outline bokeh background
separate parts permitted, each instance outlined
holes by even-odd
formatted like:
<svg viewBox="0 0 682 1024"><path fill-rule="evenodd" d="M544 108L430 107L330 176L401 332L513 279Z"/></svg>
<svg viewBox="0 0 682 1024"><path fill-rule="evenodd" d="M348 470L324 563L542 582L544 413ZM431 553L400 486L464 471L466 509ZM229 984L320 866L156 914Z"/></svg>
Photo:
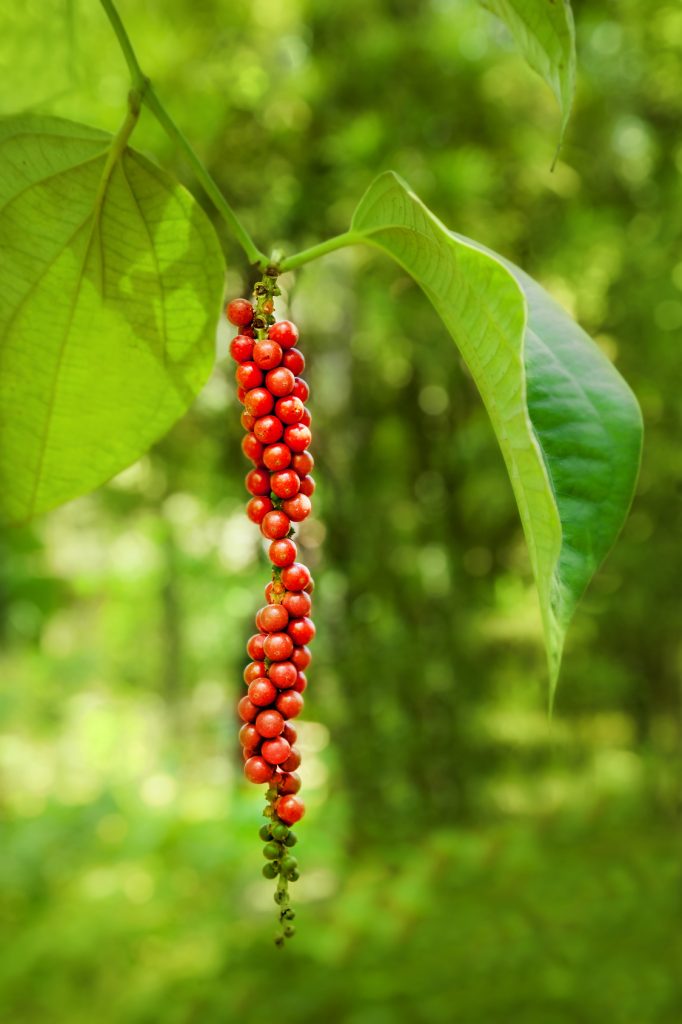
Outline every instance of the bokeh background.
<svg viewBox="0 0 682 1024"><path fill-rule="evenodd" d="M234 0L120 0L145 69L259 242L292 252L341 230L376 172L394 167L448 225L504 253L537 277L594 336L638 393L647 427L642 475L631 518L580 607L569 638L554 718L548 719L539 615L517 511L487 417L454 347L418 289L397 267L361 249L337 253L287 279L281 309L299 321L312 384L318 488L315 520L306 528L306 556L315 571L318 632L303 734L306 819L300 828L297 936L284 952L275 949L272 885L260 877L260 794L242 782L233 706L242 689L243 647L268 574L255 529L245 519L240 431L223 326L216 371L192 409L161 444L107 486L0 540L0 814L2 820L0 1018L13 1024L215 1024L237 1020L359 1024L673 1024L682 1018L680 900L680 338L682 326L682 8L673 0L583 0L575 3L579 58L578 99L560 162L550 174L559 123L552 95L516 55L507 34L472 0ZM27 0L0 15L0 109L48 111L114 129L122 118L128 79L100 5L79 0ZM146 114L134 143L194 188L189 168ZM227 294L242 294L250 283L239 251L217 223L228 253Z"/></svg>

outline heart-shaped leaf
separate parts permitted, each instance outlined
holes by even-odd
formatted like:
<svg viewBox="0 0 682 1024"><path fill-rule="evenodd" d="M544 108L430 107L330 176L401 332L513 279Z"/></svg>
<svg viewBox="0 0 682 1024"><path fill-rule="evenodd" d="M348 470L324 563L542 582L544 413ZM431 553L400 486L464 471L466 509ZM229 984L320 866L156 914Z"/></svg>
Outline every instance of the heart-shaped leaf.
<svg viewBox="0 0 682 1024"><path fill-rule="evenodd" d="M223 259L217 237L206 215L185 189L134 150L113 148L111 135L57 118L19 117L0 121L0 480L0 516L4 522L21 522L94 488L137 459L183 414L208 376L214 357L215 333L223 290Z"/></svg>
<svg viewBox="0 0 682 1024"><path fill-rule="evenodd" d="M507 25L527 63L542 77L552 90L560 107L561 119L560 142L563 137L570 115L574 95L576 62L574 21L569 0L480 0L481 4Z"/></svg>
<svg viewBox="0 0 682 1024"><path fill-rule="evenodd" d="M540 601L550 673L550 696L556 686L565 632L581 594L617 536L630 506L638 471L642 436L641 412L631 390L594 343L546 293L522 271L477 243L448 231L396 175L390 172L380 176L365 194L354 215L348 242L365 242L389 254L417 280L441 316L469 368L487 408L509 472L529 549Z"/></svg>

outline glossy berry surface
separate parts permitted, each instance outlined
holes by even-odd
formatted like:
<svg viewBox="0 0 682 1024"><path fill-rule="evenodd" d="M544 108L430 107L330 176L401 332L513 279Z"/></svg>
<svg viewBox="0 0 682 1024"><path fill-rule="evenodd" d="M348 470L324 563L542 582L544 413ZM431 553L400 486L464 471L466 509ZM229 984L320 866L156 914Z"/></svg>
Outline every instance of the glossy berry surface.
<svg viewBox="0 0 682 1024"><path fill-rule="evenodd" d="M311 580L311 576L307 567L301 563L297 562L293 565L282 571L282 581L287 590L297 591L306 589Z"/></svg>
<svg viewBox="0 0 682 1024"><path fill-rule="evenodd" d="M294 389L295 383L295 378L291 371L284 367L279 367L267 373L265 380L266 386L271 393L279 398L290 395Z"/></svg>
<svg viewBox="0 0 682 1024"><path fill-rule="evenodd" d="M273 472L270 481L271 491L280 498L285 499L290 499L299 492L300 484L300 478L294 470L286 469L277 472ZM291 519L295 519L287 507L291 502L285 501L282 509Z"/></svg>
<svg viewBox="0 0 682 1024"><path fill-rule="evenodd" d="M243 335L237 335L232 341L230 345L230 353L233 359L238 362L242 362L251 359L254 343L253 338Z"/></svg>
<svg viewBox="0 0 682 1024"><path fill-rule="evenodd" d="M249 725L243 728L254 729L260 737L267 738L272 738L278 736L282 733L284 725L284 719L283 714L280 710L268 709L259 713L253 726Z"/></svg>
<svg viewBox="0 0 682 1024"><path fill-rule="evenodd" d="M272 762L268 762L263 756L258 755L248 758L244 765L244 773L247 779L252 782L258 784L266 782L272 778L274 771Z"/></svg>
<svg viewBox="0 0 682 1024"><path fill-rule="evenodd" d="M250 520L256 524L260 525L265 515L274 508L270 498L263 495L261 496L255 496L248 502L246 510Z"/></svg>
<svg viewBox="0 0 682 1024"><path fill-rule="evenodd" d="M298 341L299 335L298 328L290 321L285 320L277 322L271 326L268 333L268 337L287 349L294 347Z"/></svg>
<svg viewBox="0 0 682 1024"><path fill-rule="evenodd" d="M242 327L247 326L252 322L254 314L253 308L250 302L244 298L238 298L229 302L226 309L226 314L228 319L233 325Z"/></svg>
<svg viewBox="0 0 682 1024"><path fill-rule="evenodd" d="M260 609L256 617L256 624L261 631L270 633L285 630L289 619L289 614L286 608L281 604L269 604Z"/></svg>
<svg viewBox="0 0 682 1024"><path fill-rule="evenodd" d="M279 765L286 762L291 756L291 746L283 737L278 736L273 739L264 740L261 747L261 755L264 760L272 765Z"/></svg>
<svg viewBox="0 0 682 1024"><path fill-rule="evenodd" d="M295 543L290 538L283 538L272 542L269 547L268 552L268 556L272 564L280 568L289 566L296 560L297 554L297 549ZM285 598L281 603L289 611ZM307 614L307 612L302 612L301 614Z"/></svg>
<svg viewBox="0 0 682 1024"><path fill-rule="evenodd" d="M284 718L294 718L298 716L303 708L304 702L300 693L293 689L281 691L276 699L276 708ZM256 720L256 727L258 727L258 717Z"/></svg>
<svg viewBox="0 0 682 1024"><path fill-rule="evenodd" d="M272 661L285 661L293 654L294 643L291 637L288 633L280 632L268 634L264 641L263 646L265 656Z"/></svg>
<svg viewBox="0 0 682 1024"><path fill-rule="evenodd" d="M292 457L291 450L283 442L279 442L268 445L264 448L262 457L264 465L271 471L279 471L285 469L290 465Z"/></svg>
<svg viewBox="0 0 682 1024"><path fill-rule="evenodd" d="M280 364L282 359L283 351L280 345L275 341L265 339L254 344L253 353L253 360L255 364L263 370L271 370Z"/></svg>
<svg viewBox="0 0 682 1024"><path fill-rule="evenodd" d="M301 522L307 518L310 514L312 509L310 498L304 494L298 493L295 496L283 502L282 509L291 520L295 522ZM300 490L300 480L293 470L288 472L292 472L296 477L297 483L297 490ZM273 482L271 477L271 489L275 490Z"/></svg>
<svg viewBox="0 0 682 1024"><path fill-rule="evenodd" d="M300 820L305 814L305 808L303 803L297 796L291 795L286 795L279 798L275 806L278 816L288 825L294 824Z"/></svg>
<svg viewBox="0 0 682 1024"><path fill-rule="evenodd" d="M270 680L277 688L286 689L294 686L298 674L298 670L292 661L281 661L270 665L268 672L268 676Z"/></svg>
<svg viewBox="0 0 682 1024"><path fill-rule="evenodd" d="M289 519L283 511L279 510L274 510L265 515L261 524L261 530L264 536L271 540L277 540L285 537L291 528L291 524Z"/></svg>

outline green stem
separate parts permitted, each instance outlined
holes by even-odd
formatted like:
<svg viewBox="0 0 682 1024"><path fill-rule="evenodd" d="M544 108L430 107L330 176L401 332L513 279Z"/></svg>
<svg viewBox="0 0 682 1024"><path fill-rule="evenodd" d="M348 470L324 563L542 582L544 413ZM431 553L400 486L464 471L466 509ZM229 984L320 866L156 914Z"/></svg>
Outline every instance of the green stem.
<svg viewBox="0 0 682 1024"><path fill-rule="evenodd" d="M279 271L284 272L295 269L328 253L346 246L359 243L362 239L354 231L348 231L286 258L279 263Z"/></svg>
<svg viewBox="0 0 682 1024"><path fill-rule="evenodd" d="M151 83L142 70L128 35L113 0L100 0L106 14L116 35L130 73L133 90L139 93L144 103L154 115L168 135L183 151L202 187L232 231L236 239L243 249L250 263L257 264L263 268L269 263L268 259L257 247L207 169L196 154L189 142L173 120L156 94Z"/></svg>

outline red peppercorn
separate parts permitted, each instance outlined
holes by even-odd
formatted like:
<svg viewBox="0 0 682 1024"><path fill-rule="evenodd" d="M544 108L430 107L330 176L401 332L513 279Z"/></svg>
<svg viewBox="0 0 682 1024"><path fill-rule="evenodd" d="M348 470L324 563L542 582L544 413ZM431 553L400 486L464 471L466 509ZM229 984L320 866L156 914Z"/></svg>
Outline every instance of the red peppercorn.
<svg viewBox="0 0 682 1024"><path fill-rule="evenodd" d="M283 510L293 522L300 522L306 519L310 514L312 507L310 498L304 494L297 493L294 497L284 501L282 506ZM275 490L273 478L282 474L273 474L271 478L271 488ZM286 470L295 475L299 488L300 486L300 480L293 470Z"/></svg>
<svg viewBox="0 0 682 1024"><path fill-rule="evenodd" d="M264 648L265 634L259 633L252 635L247 643L247 652L250 658L254 661L264 661Z"/></svg>
<svg viewBox="0 0 682 1024"><path fill-rule="evenodd" d="M307 476L311 473L315 463L312 455L308 450L292 455L292 467L302 478Z"/></svg>
<svg viewBox="0 0 682 1024"><path fill-rule="evenodd" d="M226 309L226 314L229 321L236 326L248 326L253 319L254 311L252 305L247 299L242 298L238 298L229 302Z"/></svg>
<svg viewBox="0 0 682 1024"><path fill-rule="evenodd" d="M245 411L243 411L240 417L240 421L243 428L248 432L252 431L256 418L250 414Z"/></svg>
<svg viewBox="0 0 682 1024"><path fill-rule="evenodd" d="M271 370L275 367L279 366L282 360L283 351L281 347L277 342L267 339L261 341L257 341L253 350L253 360L262 370Z"/></svg>
<svg viewBox="0 0 682 1024"><path fill-rule="evenodd" d="M282 365L291 371L295 376L299 376L305 370L305 359L302 353L296 348L292 348L284 352Z"/></svg>
<svg viewBox="0 0 682 1024"><path fill-rule="evenodd" d="M252 680L266 675L265 664L263 661L251 661L244 670L243 675L244 682L248 685Z"/></svg>
<svg viewBox="0 0 682 1024"><path fill-rule="evenodd" d="M286 795L279 798L275 806L276 812L280 819L288 825L292 825L299 821L305 814L305 807L303 803L297 796L291 795Z"/></svg>
<svg viewBox="0 0 682 1024"><path fill-rule="evenodd" d="M267 373L265 380L266 386L271 393L278 397L289 395L293 391L295 383L295 379L291 371L284 367L278 367Z"/></svg>
<svg viewBox="0 0 682 1024"><path fill-rule="evenodd" d="M240 334L231 340L230 349L230 353L233 359L238 362L243 362L251 359L254 345L253 338L244 334Z"/></svg>
<svg viewBox="0 0 682 1024"><path fill-rule="evenodd" d="M284 428L282 423L276 416L270 415L266 415L257 419L254 428L254 433L258 440L267 445L277 442L282 436Z"/></svg>
<svg viewBox="0 0 682 1024"><path fill-rule="evenodd" d="M245 456L257 464L261 462L264 450L263 446L253 433L248 433L242 440L241 444L242 450Z"/></svg>
<svg viewBox="0 0 682 1024"><path fill-rule="evenodd" d="M278 791L282 796L287 795L292 795L298 792L301 786L301 780L299 774L295 773L282 773L277 775L276 779Z"/></svg>
<svg viewBox="0 0 682 1024"><path fill-rule="evenodd" d="M281 602L292 618L301 618L308 615L311 609L312 602L310 596L302 591L297 592L287 592Z"/></svg>
<svg viewBox="0 0 682 1024"><path fill-rule="evenodd" d="M270 497L260 496L256 496L249 501L246 508L248 518L253 522L260 525L265 515L274 508Z"/></svg>
<svg viewBox="0 0 682 1024"><path fill-rule="evenodd" d="M291 525L289 519L283 511L276 510L267 513L263 519L261 525L261 530L264 536L272 541L286 537Z"/></svg>
<svg viewBox="0 0 682 1024"><path fill-rule="evenodd" d="M268 335L269 338L279 343L283 348L288 349L294 347L298 341L299 333L297 328L291 321L283 320L276 323L269 328Z"/></svg>
<svg viewBox="0 0 682 1024"><path fill-rule="evenodd" d="M256 617L256 626L263 632L272 633L281 631L286 628L289 618L288 610L281 604L269 604L260 609Z"/></svg>
<svg viewBox="0 0 682 1024"><path fill-rule="evenodd" d="M268 553L272 564L279 567L285 567L291 565L295 561L297 554L297 549L295 544L290 538L284 538L279 540L273 541L270 545ZM285 602L281 602L286 606Z"/></svg>
<svg viewBox="0 0 682 1024"><path fill-rule="evenodd" d="M288 625L287 630L297 646L303 646L309 643L315 636L316 631L313 621L306 617L291 620Z"/></svg>
<svg viewBox="0 0 682 1024"><path fill-rule="evenodd" d="M305 590L307 585L311 582L311 574L307 567L301 563L296 562L283 570L281 576L282 582L286 589L293 591Z"/></svg>
<svg viewBox="0 0 682 1024"><path fill-rule="evenodd" d="M266 707L272 703L276 697L276 689L272 683L267 677L263 676L252 680L249 684L248 691L248 697L251 702L259 708Z"/></svg>
<svg viewBox="0 0 682 1024"><path fill-rule="evenodd" d="M285 722L283 727L282 734L283 738L287 740L291 744L289 745L294 745L297 739L297 731L289 721Z"/></svg>
<svg viewBox="0 0 682 1024"><path fill-rule="evenodd" d="M271 664L268 670L268 676L271 682L279 689L288 689L294 686L298 673L296 666L290 661L281 661Z"/></svg>
<svg viewBox="0 0 682 1024"><path fill-rule="evenodd" d="M247 695L240 699L237 708L239 717L245 722L253 722L259 712L259 708L251 702Z"/></svg>
<svg viewBox="0 0 682 1024"><path fill-rule="evenodd" d="M308 408L304 406L304 411L302 416L299 422L303 425L310 427L311 426L312 418L311 414Z"/></svg>
<svg viewBox="0 0 682 1024"><path fill-rule="evenodd" d="M312 660L312 654L307 646L295 647L293 654L291 656L291 660L300 672L304 672L306 668L308 668Z"/></svg>
<svg viewBox="0 0 682 1024"><path fill-rule="evenodd" d="M301 479L300 488L300 493L308 497L312 496L315 490L315 479L311 476L307 476Z"/></svg>
<svg viewBox="0 0 682 1024"><path fill-rule="evenodd" d="M284 431L284 442L295 452L302 452L310 445L312 438L309 427L296 423L286 427ZM257 428L254 428L257 436L258 436Z"/></svg>
<svg viewBox="0 0 682 1024"><path fill-rule="evenodd" d="M301 712L304 703L303 698L299 692L294 689L290 689L281 691L276 699L275 705L278 711L286 718L294 718ZM258 718L255 725L258 726Z"/></svg>
<svg viewBox="0 0 682 1024"><path fill-rule="evenodd" d="M300 752L296 747L292 746L288 757L285 761L281 762L282 771L290 772L294 771L300 766L301 760Z"/></svg>
<svg viewBox="0 0 682 1024"><path fill-rule="evenodd" d="M238 384L247 390L255 388L262 384L264 375L262 371L255 362L250 361L246 361L239 364L235 372L235 378Z"/></svg>
<svg viewBox="0 0 682 1024"><path fill-rule="evenodd" d="M281 736L277 736L276 738L265 740L262 745L261 750L262 757L269 763L274 765L278 765L285 762L290 758L292 749L289 743Z"/></svg>
<svg viewBox="0 0 682 1024"><path fill-rule="evenodd" d="M271 491L279 497L285 499L289 499L296 495L299 489L300 484L300 480L297 473L290 469L284 470L272 473L270 481ZM287 514L290 518L294 518L288 511ZM289 502L285 502L283 507ZM297 511L298 507L294 510Z"/></svg>
<svg viewBox="0 0 682 1024"><path fill-rule="evenodd" d="M242 746L248 750L253 750L260 744L261 736L254 724L244 724L241 728L239 732L239 740Z"/></svg>
<svg viewBox="0 0 682 1024"><path fill-rule="evenodd" d="M240 386L239 386L236 393L238 401L243 404L245 403L246 396L248 393L246 389Z"/></svg>
<svg viewBox="0 0 682 1024"><path fill-rule="evenodd" d="M275 409L276 414L281 421L286 424L295 424L300 420L304 412L304 407L302 402L297 398L293 396L279 399L276 404Z"/></svg>
<svg viewBox="0 0 682 1024"><path fill-rule="evenodd" d="M253 496L265 496L270 494L270 474L266 471L262 469L254 469L249 472L245 479L246 488Z"/></svg>
<svg viewBox="0 0 682 1024"><path fill-rule="evenodd" d="M247 779L253 783L258 784L270 781L274 773L273 765L266 760L263 756L252 756L244 763L244 773Z"/></svg>
<svg viewBox="0 0 682 1024"><path fill-rule="evenodd" d="M259 713L254 724L258 734L262 737L268 739L278 736L282 733L284 725L284 720L283 713L278 710L268 709ZM252 726L247 727L252 729Z"/></svg>
<svg viewBox="0 0 682 1024"><path fill-rule="evenodd" d="M310 392L308 385L302 378L297 377L295 380L294 387L292 393L294 396L298 398L304 403L308 400Z"/></svg>
<svg viewBox="0 0 682 1024"><path fill-rule="evenodd" d="M278 442L267 446L264 449L262 457L265 466L272 471L276 471L286 469L289 465L291 461L291 451L285 444Z"/></svg>
<svg viewBox="0 0 682 1024"><path fill-rule="evenodd" d="M244 399L244 404L247 412L257 418L262 417L270 413L274 406L274 398L266 388L256 387L247 392Z"/></svg>
<svg viewBox="0 0 682 1024"><path fill-rule="evenodd" d="M288 660L292 654L294 648L294 644L291 636L284 632L275 632L267 635L263 645L265 656L271 660L276 662Z"/></svg>
<svg viewBox="0 0 682 1024"><path fill-rule="evenodd" d="M308 683L306 675L303 671L299 671L295 682L292 687L299 693L303 693L307 687ZM301 648L303 649L307 650L307 648Z"/></svg>

